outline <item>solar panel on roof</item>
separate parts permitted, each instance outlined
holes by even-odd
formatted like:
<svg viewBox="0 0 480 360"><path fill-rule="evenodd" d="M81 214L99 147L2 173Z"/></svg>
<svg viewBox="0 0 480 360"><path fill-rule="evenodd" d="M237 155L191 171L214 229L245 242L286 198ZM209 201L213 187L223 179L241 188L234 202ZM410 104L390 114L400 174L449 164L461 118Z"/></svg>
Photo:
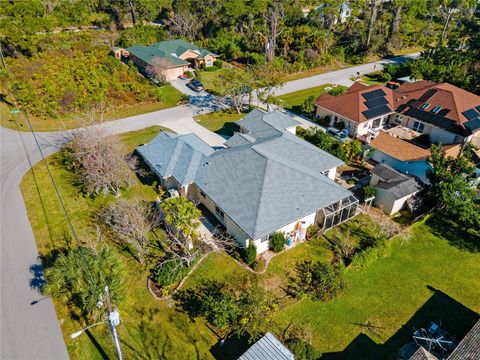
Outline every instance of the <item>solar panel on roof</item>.
<svg viewBox="0 0 480 360"><path fill-rule="evenodd" d="M386 94L383 90L379 89L369 92L361 94L367 101L381 97L385 96Z"/></svg>
<svg viewBox="0 0 480 360"><path fill-rule="evenodd" d="M367 110L362 112L364 116L368 119L369 119L391 112L390 108L387 106L385 105L381 105L383 106L376 107L372 109Z"/></svg>
<svg viewBox="0 0 480 360"><path fill-rule="evenodd" d="M469 120L473 119L479 116L479 113L473 108L463 112L461 113Z"/></svg>
<svg viewBox="0 0 480 360"><path fill-rule="evenodd" d="M480 111L480 105L478 106L476 106L475 108L479 113Z"/></svg>
<svg viewBox="0 0 480 360"><path fill-rule="evenodd" d="M430 89L422 95L419 99L421 101L425 102L432 98L438 91L437 89Z"/></svg>
<svg viewBox="0 0 480 360"><path fill-rule="evenodd" d="M385 97L380 97L369 101L365 102L365 104L369 110L370 109L389 103L388 102Z"/></svg>
<svg viewBox="0 0 480 360"><path fill-rule="evenodd" d="M465 127L467 127L470 131L474 132L473 131L480 129L480 117L479 117L472 119L465 123Z"/></svg>

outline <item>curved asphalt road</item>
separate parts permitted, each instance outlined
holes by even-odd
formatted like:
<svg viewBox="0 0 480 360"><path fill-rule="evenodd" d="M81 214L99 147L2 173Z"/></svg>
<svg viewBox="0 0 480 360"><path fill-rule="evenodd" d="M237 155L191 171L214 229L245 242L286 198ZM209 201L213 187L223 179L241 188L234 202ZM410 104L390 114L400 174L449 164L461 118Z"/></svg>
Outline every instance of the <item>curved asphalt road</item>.
<svg viewBox="0 0 480 360"><path fill-rule="evenodd" d="M1 338L0 359L25 360L35 359L44 360L67 359L68 355L51 299L43 299L37 290L30 286L32 279L41 275L41 269L34 237L29 221L19 185L25 173L41 158L31 133L15 131L0 127L0 137L1 163L0 169L1 201L1 235L0 244L1 276L1 311L0 326ZM186 105L114 121L104 124L113 134L140 129L153 125L162 125L182 134L194 132L212 146L220 146L224 139L199 125L191 118L194 114L211 110L211 104L202 103L202 98L193 99L193 105ZM367 73L380 68L383 62L404 62L403 57L361 65L290 82L275 94L279 95L328 83L349 85L351 75L357 72ZM35 133L46 156L56 151L67 138L70 132Z"/></svg>

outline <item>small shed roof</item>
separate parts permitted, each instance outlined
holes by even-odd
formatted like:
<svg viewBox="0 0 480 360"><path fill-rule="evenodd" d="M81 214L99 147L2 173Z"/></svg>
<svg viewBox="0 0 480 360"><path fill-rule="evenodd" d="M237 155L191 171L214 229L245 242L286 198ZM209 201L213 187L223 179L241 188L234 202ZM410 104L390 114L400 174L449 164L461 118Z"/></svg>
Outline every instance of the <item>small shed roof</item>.
<svg viewBox="0 0 480 360"><path fill-rule="evenodd" d="M250 347L244 354L240 356L239 360L295 360L294 354L283 345L272 333L269 332Z"/></svg>

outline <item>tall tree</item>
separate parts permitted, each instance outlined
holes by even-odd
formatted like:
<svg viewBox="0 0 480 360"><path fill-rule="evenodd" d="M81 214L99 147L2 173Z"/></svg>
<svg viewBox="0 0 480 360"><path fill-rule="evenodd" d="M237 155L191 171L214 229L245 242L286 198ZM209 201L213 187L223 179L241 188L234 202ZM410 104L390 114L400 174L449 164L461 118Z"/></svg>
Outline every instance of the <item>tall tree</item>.
<svg viewBox="0 0 480 360"><path fill-rule="evenodd" d="M218 76L215 82L216 87L221 90L222 95L230 100L237 113L240 114L243 107L249 98L252 91L253 81L252 83L251 73L240 69L230 68L231 69L226 69L221 73Z"/></svg>
<svg viewBox="0 0 480 360"><path fill-rule="evenodd" d="M370 46L371 40L374 30L375 24L377 17L378 14L379 0L371 0L369 4L370 12L370 17L369 17L367 30L366 41L365 45L367 49L368 50Z"/></svg>
<svg viewBox="0 0 480 360"><path fill-rule="evenodd" d="M277 0L268 10L265 16L269 30L267 38L266 36L265 54L267 62L271 62L275 58L275 54L277 45L277 37L280 35L281 31L279 31L281 16L281 10L280 5Z"/></svg>

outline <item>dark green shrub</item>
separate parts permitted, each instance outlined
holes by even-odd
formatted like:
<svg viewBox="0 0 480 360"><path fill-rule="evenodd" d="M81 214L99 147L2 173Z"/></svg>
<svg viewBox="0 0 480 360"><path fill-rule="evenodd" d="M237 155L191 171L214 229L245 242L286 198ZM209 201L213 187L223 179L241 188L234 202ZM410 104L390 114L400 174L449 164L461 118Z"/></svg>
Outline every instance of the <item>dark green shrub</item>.
<svg viewBox="0 0 480 360"><path fill-rule="evenodd" d="M314 224L311 224L307 229L306 235L307 239L315 238L320 232L320 227Z"/></svg>
<svg viewBox="0 0 480 360"><path fill-rule="evenodd" d="M343 266L338 264L334 266L332 264L320 262L313 262L309 260L296 263L295 276L291 278L288 287L290 292L295 296L309 295L315 300L327 301L337 296L345 287L345 283L343 273Z"/></svg>
<svg viewBox="0 0 480 360"><path fill-rule="evenodd" d="M322 353L308 343L299 339L297 339L292 341L288 341L286 344L289 350L294 353L297 360L316 360L321 359Z"/></svg>
<svg viewBox="0 0 480 360"><path fill-rule="evenodd" d="M219 69L223 68L223 61L219 60L215 60L213 63L213 65L217 67Z"/></svg>
<svg viewBox="0 0 480 360"><path fill-rule="evenodd" d="M194 77L193 76L192 72L188 71L184 73L184 75L185 77L190 79Z"/></svg>
<svg viewBox="0 0 480 360"><path fill-rule="evenodd" d="M250 266L251 266L255 263L257 254L255 245L251 244L244 250L244 261Z"/></svg>
<svg viewBox="0 0 480 360"><path fill-rule="evenodd" d="M207 72L212 72L218 70L218 67L214 65L213 66L207 67L203 70Z"/></svg>
<svg viewBox="0 0 480 360"><path fill-rule="evenodd" d="M278 232L274 234L273 235L271 239L271 250L277 253L283 250L286 242L286 239L283 233Z"/></svg>
<svg viewBox="0 0 480 360"><path fill-rule="evenodd" d="M175 261L168 261L170 262L165 262L155 267L152 272L152 278L160 289L166 289L180 281L182 277L186 275L188 271L189 267L185 266L178 266L178 263Z"/></svg>
<svg viewBox="0 0 480 360"><path fill-rule="evenodd" d="M346 88L342 86L338 86L329 90L328 93L333 96L336 96L342 94L346 91Z"/></svg>

